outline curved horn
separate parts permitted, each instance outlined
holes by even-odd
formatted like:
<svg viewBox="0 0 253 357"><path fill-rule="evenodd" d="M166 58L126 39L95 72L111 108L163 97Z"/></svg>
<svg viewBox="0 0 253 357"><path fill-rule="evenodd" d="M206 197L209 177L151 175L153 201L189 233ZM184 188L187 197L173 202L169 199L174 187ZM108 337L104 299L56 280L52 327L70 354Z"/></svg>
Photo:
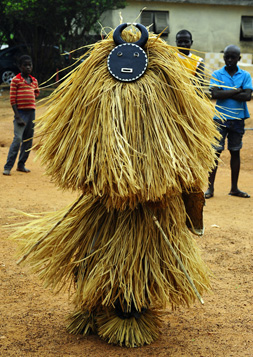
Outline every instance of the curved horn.
<svg viewBox="0 0 253 357"><path fill-rule="evenodd" d="M127 42L123 40L121 36L121 32L130 24L128 23L124 23L122 24L121 24L114 30L113 37L115 44L118 45L125 43Z"/></svg>
<svg viewBox="0 0 253 357"><path fill-rule="evenodd" d="M136 24L134 23L133 25L137 27L141 32L141 37L138 41L134 42L133 43L141 47L143 47L146 43L148 39L149 36L146 27L141 24L137 23ZM123 40L121 36L121 32L128 26L132 24L131 23L124 23L122 24L121 24L114 30L113 37L115 44L118 45L125 43L127 42Z"/></svg>
<svg viewBox="0 0 253 357"><path fill-rule="evenodd" d="M147 41L149 36L147 28L143 25L139 23L136 24L133 24L140 30L141 34L141 38L137 41L135 42L133 42L137 45L141 47L145 47L143 46L145 45Z"/></svg>

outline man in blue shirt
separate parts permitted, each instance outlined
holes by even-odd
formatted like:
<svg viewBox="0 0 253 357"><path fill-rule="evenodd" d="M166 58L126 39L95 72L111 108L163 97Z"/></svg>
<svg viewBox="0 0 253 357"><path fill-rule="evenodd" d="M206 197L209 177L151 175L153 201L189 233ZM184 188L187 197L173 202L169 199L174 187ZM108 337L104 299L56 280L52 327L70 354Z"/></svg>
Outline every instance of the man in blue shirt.
<svg viewBox="0 0 253 357"><path fill-rule="evenodd" d="M221 138L216 148L217 156L216 166L210 174L208 188L204 195L206 199L213 197L214 191L214 183L218 165L218 160L222 151L224 150L224 145L226 137L228 141L228 149L231 155L231 159L230 163L231 169L231 189L229 195L246 198L251 197L247 193L238 189L238 182L240 167L240 150L242 147L242 139L244 132L245 119L249 118L249 113L246 102L251 100L252 86L252 80L249 73L239 68L237 64L240 59L240 48L231 44L224 49L224 56L225 66L219 70L215 71L212 76L210 83L210 87L212 98L217 100L216 104L216 108L223 120L221 120L215 115L214 119L218 124L218 129L221 134Z"/></svg>

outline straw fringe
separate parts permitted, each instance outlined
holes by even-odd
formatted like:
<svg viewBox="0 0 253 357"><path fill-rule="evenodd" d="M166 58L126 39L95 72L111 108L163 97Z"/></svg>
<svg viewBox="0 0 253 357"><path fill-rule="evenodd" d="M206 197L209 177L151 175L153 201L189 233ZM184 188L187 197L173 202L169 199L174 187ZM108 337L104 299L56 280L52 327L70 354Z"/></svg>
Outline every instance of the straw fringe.
<svg viewBox="0 0 253 357"><path fill-rule="evenodd" d="M125 209L128 205L132 208L147 201L160 201L174 193L190 190L192 186L203 188L207 181L207 173L214 165L214 151L210 145L215 143L216 129L212 119L215 108L202 92L192 84L191 77L179 61L173 48L151 35L145 48L149 59L147 71L138 81L125 84L116 80L108 72L106 61L108 54L116 46L110 33L107 39L95 44L88 58L60 85L51 98L51 106L37 122L37 130L40 140L38 154L43 164L47 167L46 171L60 187L66 189L81 190L86 193L90 192L95 196L107 196L107 208ZM125 39L135 40L138 36L124 30Z"/></svg>
<svg viewBox="0 0 253 357"><path fill-rule="evenodd" d="M158 312L153 310L148 310L137 319L134 317L123 319L119 318L116 314L114 310L108 311L110 312L104 311L97 316L98 334L101 338L105 340L110 344L119 344L120 346L131 347L140 347L146 344L149 344L156 340L159 336L159 329L161 325L161 321Z"/></svg>
<svg viewBox="0 0 253 357"><path fill-rule="evenodd" d="M57 290L70 285L70 280L75 281L76 291L74 298L75 305L82 309L91 311L98 306L112 306L118 298L121 303L125 303L130 307L133 302L138 311L147 306L164 307L168 304L177 305L184 304L188 305L195 300L195 294L171 251L153 222L150 206L139 206L134 210L128 209L124 211L113 210L108 212L104 204L90 195L82 198L62 223L54 229L27 258L33 268L45 282L46 286L50 285ZM186 226L186 214L181 196L172 196L164 209L152 207L152 210L158 218L163 229L194 283L200 294L209 287L207 269L200 256L199 250L194 240ZM25 244L23 251L27 251L49 231L66 213L70 208L49 214L31 223L15 233L15 238L23 237Z"/></svg>
<svg viewBox="0 0 253 357"><path fill-rule="evenodd" d="M161 326L161 319L159 310L148 309L143 312L136 317L133 316L123 319L118 316L115 309L111 308L100 311L93 311L90 313L79 310L71 314L68 319L69 321L67 328L68 332L72 334L82 334L84 337L93 333L98 333L99 336L110 344L119 344L120 346L131 347L140 347L146 344L150 344L158 338L160 333L159 330Z"/></svg>
<svg viewBox="0 0 253 357"><path fill-rule="evenodd" d="M68 320L67 331L72 334L81 334L85 336L97 332L97 330L95 318L95 313L93 312L89 313L88 311L84 312L82 310L78 310L71 314L68 318Z"/></svg>

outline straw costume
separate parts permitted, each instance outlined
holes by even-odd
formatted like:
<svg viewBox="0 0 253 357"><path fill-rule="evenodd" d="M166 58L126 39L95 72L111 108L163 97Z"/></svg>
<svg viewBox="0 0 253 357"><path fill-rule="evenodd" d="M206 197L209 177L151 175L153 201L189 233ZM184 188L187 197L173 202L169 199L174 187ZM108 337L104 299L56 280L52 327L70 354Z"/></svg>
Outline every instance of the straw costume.
<svg viewBox="0 0 253 357"><path fill-rule="evenodd" d="M74 283L75 291L73 300L75 308L68 325L69 332L84 335L94 332L110 343L131 347L146 345L158 338L159 310L168 306L188 305L196 299L196 291L200 294L209 288L208 274L191 231L200 236L203 232L202 212L204 200L202 189L206 184L208 172L214 165L215 156L212 147L216 131L213 121L213 106L197 86L193 86L189 72L183 68L176 55L176 50L138 24L128 29L124 29L130 24L122 24L104 40L94 44L88 56L57 89L50 99L51 104L45 114L37 120L37 129L41 137L37 156L46 167L46 172L60 188L81 191L81 196L71 206L49 214L23 227L16 235L22 234L25 240L24 256L21 260L27 259L46 284L58 289Z"/></svg>

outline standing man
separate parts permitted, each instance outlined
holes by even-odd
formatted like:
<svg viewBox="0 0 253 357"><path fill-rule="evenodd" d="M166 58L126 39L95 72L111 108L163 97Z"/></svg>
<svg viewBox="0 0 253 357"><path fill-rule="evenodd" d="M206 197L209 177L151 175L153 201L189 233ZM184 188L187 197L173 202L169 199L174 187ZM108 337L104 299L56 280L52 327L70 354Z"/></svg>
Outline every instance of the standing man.
<svg viewBox="0 0 253 357"><path fill-rule="evenodd" d="M178 48L179 46L179 52L178 54L183 65L190 71L192 75L198 78L200 84L203 85L204 73L204 65L203 58L200 57L195 55L190 52L190 49L193 43L192 36L191 32L187 30L184 29L179 31L176 35L176 44Z"/></svg>
<svg viewBox="0 0 253 357"><path fill-rule="evenodd" d="M241 69L237 64L241 58L240 53L240 48L233 45L228 45L224 51L224 56L225 66L213 73L210 83L210 87L212 98L217 100L216 104L216 108L220 113L224 121L221 121L216 115L214 118L218 125L218 129L221 134L221 138L216 148L217 156L216 166L209 176L209 184L208 189L205 193L205 199L213 197L214 193L214 183L218 165L218 160L222 151L224 150L224 145L226 137L228 141L228 147L231 157L230 163L231 171L231 189L229 195L245 198L249 198L250 195L238 189L238 182L240 167L240 150L242 147L242 138L244 134L245 119L249 118L249 113L246 102L251 100L252 86L252 80L250 74L246 71Z"/></svg>
<svg viewBox="0 0 253 357"><path fill-rule="evenodd" d="M178 48L179 52L177 52L178 57L181 64L189 71L191 75L195 77L192 82L197 87L196 93L202 96L203 94L199 87L204 85L204 76L205 78L204 69L205 71L203 58L195 55L190 52L190 49L193 43L192 36L191 32L185 29L179 31L176 35L176 44ZM199 236L203 235L204 230L203 221L203 209L205 200L204 197L204 193L199 187L195 187L192 192L183 192L183 198L188 218L186 222L187 226L191 231L193 233Z"/></svg>
<svg viewBox="0 0 253 357"><path fill-rule="evenodd" d="M4 167L3 175L10 175L11 170L15 163L19 151L20 149L20 153L17 166L17 170L26 173L31 171L24 166L29 156L29 151L32 146L32 142L34 131L35 107L35 99L39 94L38 82L31 74L33 66L31 57L27 55L22 55L19 60L19 65L21 72L12 79L10 87L10 102L14 112L14 138L9 150L7 161Z"/></svg>

